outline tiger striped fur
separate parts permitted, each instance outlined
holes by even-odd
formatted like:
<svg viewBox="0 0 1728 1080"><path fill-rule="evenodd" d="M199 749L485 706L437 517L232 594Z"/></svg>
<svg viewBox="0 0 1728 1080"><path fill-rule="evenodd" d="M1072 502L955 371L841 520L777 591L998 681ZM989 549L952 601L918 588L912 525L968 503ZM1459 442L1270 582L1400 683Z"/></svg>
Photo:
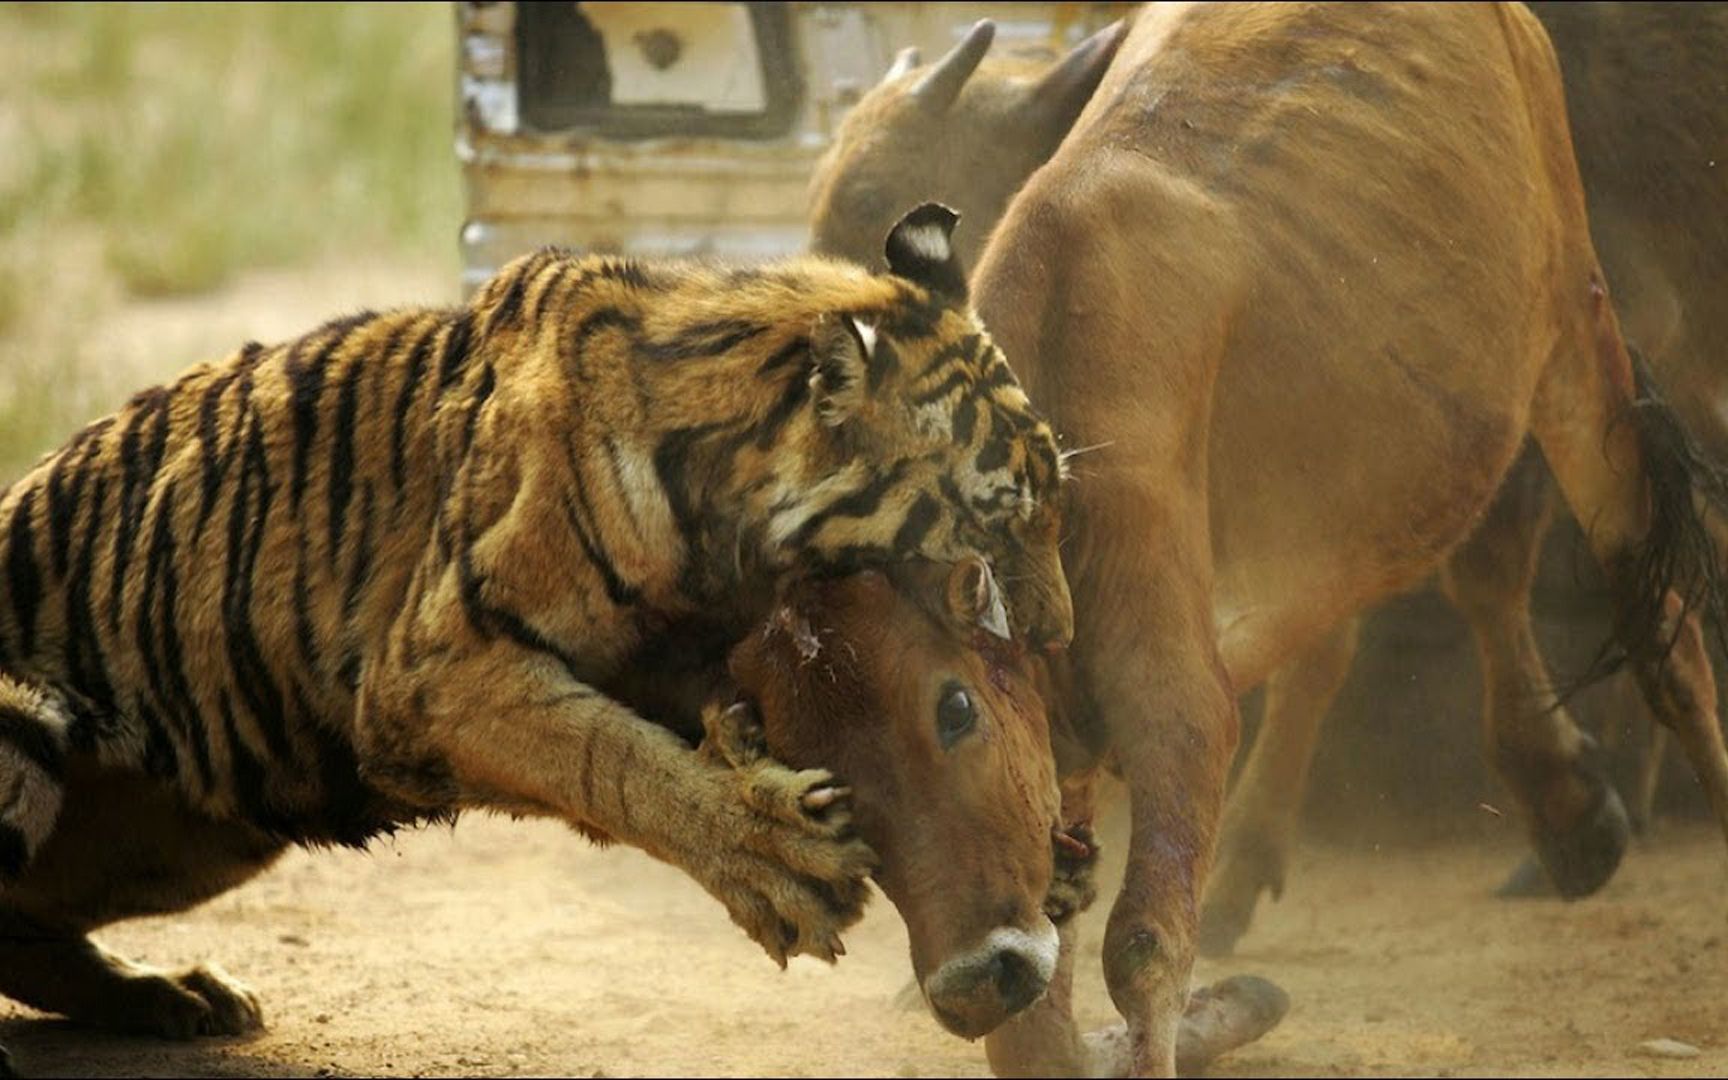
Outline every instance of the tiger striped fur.
<svg viewBox="0 0 1728 1080"><path fill-rule="evenodd" d="M753 270L540 251L510 264L460 308L354 314L292 341L197 366L85 429L0 496L0 783L0 992L87 1020L182 1034L257 1021L225 979L126 972L83 937L93 925L145 911L174 910L255 873L289 842L361 845L381 831L475 807L559 817L590 835L632 844L691 873L771 955L831 954L837 932L857 917L871 858L836 815L804 813L800 800L825 774L774 769L748 780L700 759L660 716L640 716L608 694L670 634L707 626L725 644L765 614L788 574L919 555L949 561L980 551L1010 580L1015 627L1035 637L1066 638L1072 617L1055 547L1056 445L970 310L947 242L953 214L928 206L908 216L890 240L895 274L809 257ZM154 838L121 856L57 834L57 824L108 814ZM176 850L160 831L197 833L211 860ZM70 982L89 992L58 997L43 986Z"/></svg>

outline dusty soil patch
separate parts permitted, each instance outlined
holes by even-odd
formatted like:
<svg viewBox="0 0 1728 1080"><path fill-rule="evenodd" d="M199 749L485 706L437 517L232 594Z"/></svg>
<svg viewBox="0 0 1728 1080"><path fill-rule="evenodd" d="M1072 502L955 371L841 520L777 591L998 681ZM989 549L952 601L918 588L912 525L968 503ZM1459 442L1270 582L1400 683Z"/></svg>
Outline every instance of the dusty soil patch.
<svg viewBox="0 0 1728 1080"><path fill-rule="evenodd" d="M455 828L412 832L367 852L293 852L260 880L189 915L117 926L101 937L123 955L169 965L212 958L252 984L265 1001L270 1030L254 1039L179 1045L107 1036L7 1006L0 1033L33 1076L602 1075L705 1073L739 1075L986 1075L981 1048L944 1035L927 1016L891 1004L908 974L904 930L880 897L837 968L799 959L783 974L756 950L692 881L632 850L598 850L555 824L472 817ZM1317 849L1300 854L1287 899L1269 908L1235 960L1202 968L1207 978L1248 970L1275 978L1295 1001L1283 1028L1216 1066L1214 1075L1717 1075L1728 1069L1728 866L1713 833L1675 827L1638 850L1602 896L1582 904L1494 902L1485 894L1518 849L1457 846L1414 851ZM1082 1011L1095 1024L1111 1015L1096 969L1102 910L1087 914ZM1634 1055L1638 1043L1665 1036L1701 1047L1697 1059L1668 1062Z"/></svg>

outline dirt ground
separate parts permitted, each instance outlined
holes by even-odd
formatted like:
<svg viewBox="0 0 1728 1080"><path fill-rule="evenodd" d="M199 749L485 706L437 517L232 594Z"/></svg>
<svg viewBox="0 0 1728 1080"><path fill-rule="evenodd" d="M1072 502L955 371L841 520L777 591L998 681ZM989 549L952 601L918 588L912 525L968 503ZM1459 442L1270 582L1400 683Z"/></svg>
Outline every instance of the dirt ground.
<svg viewBox="0 0 1728 1080"><path fill-rule="evenodd" d="M799 958L783 974L729 923L720 906L679 873L630 849L599 850L553 823L470 817L455 827L412 832L365 852L293 852L259 880L188 915L115 926L101 940L123 955L170 966L212 959L249 983L264 1000L269 1029L255 1038L174 1044L96 1034L7 1005L0 1034L29 1076L624 1075L987 1075L981 1047L946 1035L927 1015L892 1003L909 974L904 932L891 907L878 896L837 968ZM1728 863L1713 832L1674 825L1635 851L1605 893L1584 903L1494 901L1486 894L1517 848L1461 845L1414 851L1307 849L1299 854L1285 900L1269 908L1234 960L1201 965L1204 978L1254 971L1287 988L1293 1009L1278 1031L1218 1063L1212 1075L1722 1075L1728 1064ZM1103 907L1085 915L1080 1002L1089 1027L1112 1019L1097 964ZM1688 1062L1639 1057L1636 1044L1666 1036L1703 1051Z"/></svg>

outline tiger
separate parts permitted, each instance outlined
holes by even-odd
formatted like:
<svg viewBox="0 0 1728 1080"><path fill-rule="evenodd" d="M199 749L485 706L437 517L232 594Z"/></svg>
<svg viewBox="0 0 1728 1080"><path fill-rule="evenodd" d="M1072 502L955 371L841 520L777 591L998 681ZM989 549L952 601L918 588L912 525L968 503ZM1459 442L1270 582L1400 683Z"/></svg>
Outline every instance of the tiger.
<svg viewBox="0 0 1728 1080"><path fill-rule="evenodd" d="M873 857L833 808L837 787L822 771L766 770L746 779L703 758L667 718L633 710L607 689L664 661L667 639L730 642L765 615L788 578L911 559L987 558L1009 587L990 629L1021 641L1066 642L1073 614L1056 544L1063 466L1052 434L970 307L948 208L926 204L889 232L885 273L811 255L755 266L541 250L512 261L459 306L348 315L281 345L246 344L227 359L195 366L77 434L0 495L0 994L86 1023L168 1036L239 1033L262 1024L256 997L217 967L161 972L113 958L87 934L122 917L177 910L257 874L290 845L363 845L386 832L475 810L558 818L594 840L630 845L686 871L773 957L836 955L840 932L859 917ZM64 837L112 836L103 851Z"/></svg>

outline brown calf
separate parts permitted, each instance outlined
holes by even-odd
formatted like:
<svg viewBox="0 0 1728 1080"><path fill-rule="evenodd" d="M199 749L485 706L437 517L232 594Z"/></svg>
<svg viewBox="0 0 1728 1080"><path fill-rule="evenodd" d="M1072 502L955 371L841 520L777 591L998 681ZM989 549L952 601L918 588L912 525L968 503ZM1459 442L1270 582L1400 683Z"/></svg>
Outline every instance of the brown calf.
<svg viewBox="0 0 1728 1080"><path fill-rule="evenodd" d="M828 768L848 783L856 827L881 860L875 879L906 921L916 975L933 1012L946 1028L970 1038L983 1035L1042 995L1055 969L1058 934L1045 908L1052 884L1052 837L1064 826L1044 708L1020 651L981 628L997 598L989 571L980 560L952 568L926 563L893 570L902 587L878 570L795 588L766 627L746 638L731 654L730 675L760 717L759 737L748 738L750 706L707 712L709 744L735 765L748 766L759 751L795 768Z"/></svg>
<svg viewBox="0 0 1728 1080"><path fill-rule="evenodd" d="M966 1038L987 1035L991 1063L1003 1074L1118 1072L1127 1065L1119 1037L1052 1042L1048 1016L1067 1012L1071 987L1071 949L1058 953L1058 922L1067 941L1069 917L1089 900L1095 848L1085 827L1090 818L1089 770L1097 759L1065 716L1046 716L1045 699L1068 700L1058 681L1065 673L981 628L999 602L986 564L973 560L951 567L921 561L833 580L811 580L793 588L768 623L733 649L727 669L744 704L704 708L708 753L739 768L751 768L767 755L794 768L831 770L842 779L858 834L881 858L875 878L907 924L917 985L939 1023ZM1288 1006L1282 992L1262 980L1241 976L1195 993L1176 1036L1182 1061L1194 1068L1267 1032Z"/></svg>

